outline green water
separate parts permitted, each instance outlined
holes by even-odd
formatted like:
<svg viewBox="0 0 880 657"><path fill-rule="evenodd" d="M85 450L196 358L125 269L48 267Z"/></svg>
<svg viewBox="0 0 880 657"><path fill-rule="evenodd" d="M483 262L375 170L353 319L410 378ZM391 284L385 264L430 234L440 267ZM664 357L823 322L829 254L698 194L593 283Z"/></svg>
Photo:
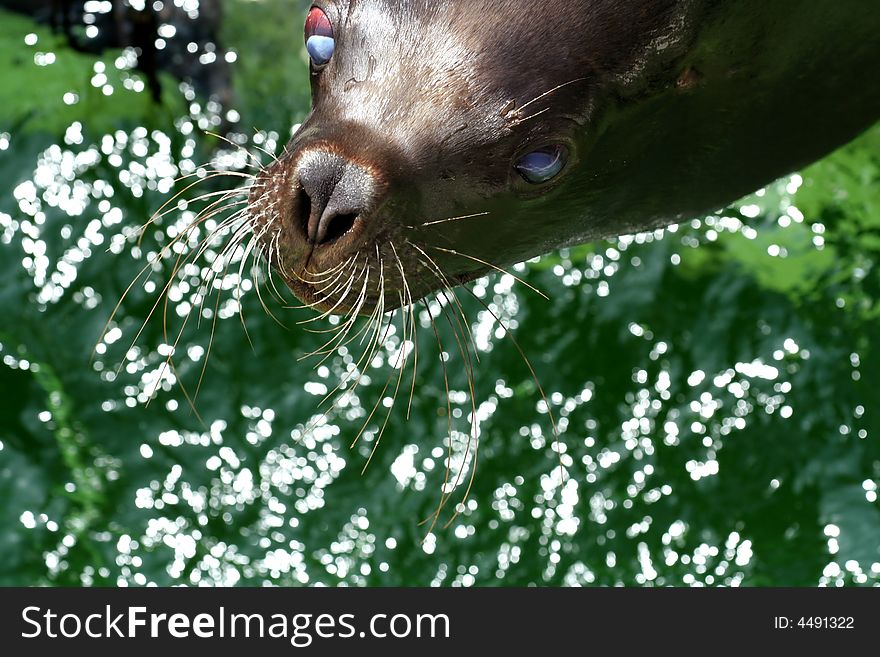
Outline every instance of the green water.
<svg viewBox="0 0 880 657"><path fill-rule="evenodd" d="M250 266L226 272L221 305L206 301L202 320L182 321L199 287L194 273L172 284L165 323L162 306L137 336L174 266L174 257L155 267L153 283L134 285L94 356L105 323L133 279L187 222L187 208L171 213L138 240L137 229L168 199L173 179L214 155L210 108L188 107L173 81L165 79L166 105L157 109L110 52L97 59L71 53L50 32L5 13L0 20L0 363L0 584L550 585L877 585L880 581L880 425L880 323L880 128L798 175L784 179L723 212L665 232L580 247L519 268L516 274L551 297L548 302L506 276L477 282L473 291L500 316L520 348L470 294L460 294L480 356L472 362L473 395L450 320L435 322L447 357L441 360L428 317L422 313L416 394L407 420L410 369L379 446L375 446L386 413L381 405L357 446L350 447L375 404L395 388L395 335L353 397L321 423L318 405L352 355L335 353L321 368L304 356L327 339L295 325L309 316L265 295L266 306L290 328L281 328L261 307ZM308 109L307 76L302 52L277 65L303 20L283 2L229 2L226 40L237 52L237 105L251 145L274 148ZM549 402L549 410L518 350L527 354ZM163 364L183 325L171 370ZM202 378L195 415L188 402ZM432 532L428 520L447 498Z"/></svg>

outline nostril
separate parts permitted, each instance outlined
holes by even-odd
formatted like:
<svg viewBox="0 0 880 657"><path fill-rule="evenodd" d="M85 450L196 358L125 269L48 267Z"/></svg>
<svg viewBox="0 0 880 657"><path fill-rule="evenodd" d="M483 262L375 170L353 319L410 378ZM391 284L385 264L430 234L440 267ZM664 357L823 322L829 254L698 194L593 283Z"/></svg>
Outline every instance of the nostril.
<svg viewBox="0 0 880 657"><path fill-rule="evenodd" d="M325 245L335 242L352 231L369 208L375 192L375 183L371 174L362 167L336 154L321 152L306 152L298 167L299 194L295 211L299 212L299 223L308 241L314 245Z"/></svg>
<svg viewBox="0 0 880 657"><path fill-rule="evenodd" d="M314 245L327 245L343 237L353 229L360 215L356 212L338 211L332 208L323 208L318 204L313 203L308 194L303 191L299 195L299 213L301 228L307 240Z"/></svg>
<svg viewBox="0 0 880 657"><path fill-rule="evenodd" d="M310 228L310 219L312 212L312 202L310 197L305 190L300 189L297 200L298 208L298 215L303 233L307 239L312 240L313 238Z"/></svg>
<svg viewBox="0 0 880 657"><path fill-rule="evenodd" d="M316 242L319 244L328 244L341 238L353 229L358 216L357 214L339 214L327 218L321 222L320 239Z"/></svg>

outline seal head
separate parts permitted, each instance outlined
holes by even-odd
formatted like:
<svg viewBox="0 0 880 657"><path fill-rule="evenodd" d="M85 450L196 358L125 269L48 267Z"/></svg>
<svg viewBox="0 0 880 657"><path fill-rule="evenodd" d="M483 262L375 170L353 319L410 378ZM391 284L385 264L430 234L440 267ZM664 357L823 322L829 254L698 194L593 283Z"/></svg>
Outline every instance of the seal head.
<svg viewBox="0 0 880 657"><path fill-rule="evenodd" d="M701 2L697 0L552 0L543 4L529 0L323 0L312 7L306 20L305 43L311 61L312 111L278 160L259 173L250 193L252 226L272 266L303 301L330 314L369 314L388 311L496 269L563 247L607 236L658 227L713 210L826 153L857 135L880 116L880 89L858 78L880 62L879 17L856 18L839 6L788 1ZM840 112L840 94L847 93L846 112Z"/></svg>

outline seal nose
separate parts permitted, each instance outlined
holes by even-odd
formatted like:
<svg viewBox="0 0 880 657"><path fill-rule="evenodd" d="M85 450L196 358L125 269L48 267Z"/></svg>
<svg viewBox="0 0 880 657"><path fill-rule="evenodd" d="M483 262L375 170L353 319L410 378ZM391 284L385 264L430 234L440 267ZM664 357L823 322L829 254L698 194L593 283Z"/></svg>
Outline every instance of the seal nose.
<svg viewBox="0 0 880 657"><path fill-rule="evenodd" d="M304 155L299 167L300 197L300 215L309 241L317 246L332 243L351 231L371 200L374 186L372 178L365 169L336 154L324 152L317 152Z"/></svg>

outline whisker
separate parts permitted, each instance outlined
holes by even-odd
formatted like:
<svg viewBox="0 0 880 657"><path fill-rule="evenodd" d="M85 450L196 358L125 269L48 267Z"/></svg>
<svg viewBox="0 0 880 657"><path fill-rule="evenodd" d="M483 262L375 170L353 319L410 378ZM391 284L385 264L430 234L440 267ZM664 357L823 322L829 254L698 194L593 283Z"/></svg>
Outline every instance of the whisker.
<svg viewBox="0 0 880 657"><path fill-rule="evenodd" d="M401 277L406 297L406 303L409 308L409 314L411 325L411 336L414 346L413 350L414 360L412 382L406 417L408 421L411 416L412 405L414 400L418 369L418 355L419 351L418 340L418 332L416 324L414 302L401 259L393 242L389 242L397 262Z"/></svg>
<svg viewBox="0 0 880 657"><path fill-rule="evenodd" d="M271 160L271 164L269 165L277 163L280 159L281 155L286 154L288 148L288 144L285 144L282 150L282 154L277 154L273 153L262 147L257 144L254 144L254 147L264 154L268 156Z"/></svg>
<svg viewBox="0 0 880 657"><path fill-rule="evenodd" d="M273 255L275 259L277 268L283 271L283 264L280 251L280 240L281 230L277 230L274 236L270 241L268 248L266 249L265 268L265 275L268 281L272 294L276 301L284 307L287 302L284 296L278 288L275 279L275 267L273 267Z"/></svg>
<svg viewBox="0 0 880 657"><path fill-rule="evenodd" d="M238 305L239 317L247 339L253 353L257 352L248 330L245 317L243 300L244 294L242 291L242 282L244 278L244 270L251 251L259 238L255 235L252 235L243 253L239 268L238 276L236 284L237 293L236 300Z"/></svg>
<svg viewBox="0 0 880 657"><path fill-rule="evenodd" d="M262 164L261 160L244 146L236 143L227 137L211 131L205 131L205 134L221 140L235 148L246 155L253 162L248 166L252 166L258 169L262 169ZM257 145L254 147L260 149Z"/></svg>
<svg viewBox="0 0 880 657"><path fill-rule="evenodd" d="M562 457L562 447L561 436L548 398L533 366L519 342L507 326L485 301L481 299L471 290L466 288L472 297L495 319L505 332L505 336L515 347L528 369L533 380L546 407L554 436L554 440L559 461L561 481L565 481L566 473Z"/></svg>
<svg viewBox="0 0 880 657"><path fill-rule="evenodd" d="M549 112L552 108L547 108L540 110L529 116L517 119L516 124L518 126L523 124Z"/></svg>
<svg viewBox="0 0 880 657"><path fill-rule="evenodd" d="M130 351L137 343L155 312L164 299L167 308L167 294L171 287L181 264L181 259L184 258L184 263L191 255L187 255L185 259L183 254L179 254L171 275L149 312L147 316L129 347L127 351ZM131 284L117 305L117 309L111 317L111 321L123 302L125 297L143 273L153 266L149 263ZM199 223L194 221L184 234L189 234ZM154 262L160 262L165 261L161 251L154 260ZM119 375L124 365L121 362L116 371L116 375ZM151 275L147 280L151 279Z"/></svg>
<svg viewBox="0 0 880 657"><path fill-rule="evenodd" d="M249 188L236 188L227 190L219 190L202 194L197 197L181 202L186 204L187 207L213 198L220 197L219 202L221 203L238 195L249 191ZM145 231L151 224L157 222L172 213L180 211L179 206L175 206L156 212L149 221L140 228L141 236L138 245L140 245ZM190 188L203 182L205 182L201 180L190 186ZM247 202L247 198L239 200L239 203ZM203 212L211 206L209 206L201 211Z"/></svg>
<svg viewBox="0 0 880 657"><path fill-rule="evenodd" d="M414 229L428 227L468 219L482 217L490 215L490 212L481 212L472 214L459 216L450 218L423 223L418 226L411 226L407 228Z"/></svg>
<svg viewBox="0 0 880 657"><path fill-rule="evenodd" d="M316 286L326 282L328 280L336 273L347 265L348 261L339 264L331 268L319 273L314 273L304 270L303 273L315 276L315 279L308 279L295 272L290 273L290 277L308 285Z"/></svg>
<svg viewBox="0 0 880 657"><path fill-rule="evenodd" d="M515 113L521 113L523 109L537 102L562 89L571 85L587 80L587 77L581 77L569 81L565 83L558 85L539 95L515 109Z"/></svg>
<svg viewBox="0 0 880 657"><path fill-rule="evenodd" d="M317 291L317 296L322 297L317 301L302 307L313 307L333 297L341 288L346 287L345 291L337 301L333 307L318 316L298 322L298 325L307 325L321 321L334 314L337 309L343 304L349 293L357 277L357 262L359 255L349 258L347 264L349 268L340 270L336 278L329 283L326 287L322 288ZM345 274L351 272L349 277L346 281ZM336 285L332 290L329 287Z"/></svg>
<svg viewBox="0 0 880 657"><path fill-rule="evenodd" d="M252 261L251 270L252 274L251 278L253 282L255 292L261 307L266 314L277 324L286 330L290 330L288 326L281 321L268 307L263 297L260 285L260 271L258 258L259 258L259 248L253 248L251 257ZM271 250L269 256L271 258Z"/></svg>
<svg viewBox="0 0 880 657"><path fill-rule="evenodd" d="M447 314L443 314L453 331L465 369L467 383L469 388L472 412L471 417L471 428L465 453L462 459L462 466L445 501L441 505L441 512L451 498L452 492L459 487L467 461L473 446L474 452L474 458L469 485L463 497L457 506L464 505L469 497L476 470L476 464L479 442L476 425L477 420L474 370L469 351L456 330ZM460 512L456 511L450 519L444 526L446 530L458 516Z"/></svg>
<svg viewBox="0 0 880 657"><path fill-rule="evenodd" d="M389 408L382 426L378 434L366 463L363 468L361 474L365 474L377 451L382 438L386 430L398 396L400 387L403 377L407 356L404 342L402 341L398 351L397 360L393 366L393 368L398 370L398 375L395 390L392 396L392 402ZM393 378L393 370L389 375L382 392L378 397L377 401L372 411L351 446L352 449L359 441L376 411L383 402L389 386Z"/></svg>
<svg viewBox="0 0 880 657"><path fill-rule="evenodd" d="M374 358L380 346L386 342L392 326L393 318L389 318L387 322L383 321L385 304L384 285L384 267L380 257L379 262L380 267L379 284L379 297L373 313L361 334L360 344L366 343L363 354L354 371L361 372L352 385L340 399L345 399L353 395L361 383L366 370ZM357 339L357 335L348 342L350 343ZM372 335L367 341L367 336L372 330ZM382 323L386 324L383 332ZM325 398L322 404L327 402Z"/></svg>
<svg viewBox="0 0 880 657"><path fill-rule="evenodd" d="M438 357L440 361L442 370L446 397L447 425L447 452L446 465L443 483L441 487L441 496L434 513L427 519L421 522L420 526L432 521L425 536L432 534L451 494L453 489L449 488L453 458L452 442L453 438L452 410L451 405L451 392L447 367L440 333L437 327L429 304L423 300L423 304L429 317L431 326L438 345ZM445 311L441 305L441 312Z"/></svg>
<svg viewBox="0 0 880 657"><path fill-rule="evenodd" d="M93 350L92 359L96 354L97 346L106 334L108 329L115 319L121 307L135 286L142 277L164 261L178 243L188 239L194 229L209 218L199 213L188 226L183 229L172 241L162 247L156 255L151 259L147 263L134 278L120 297L105 325ZM137 336L139 337L157 306L154 306ZM149 274L143 284L147 284L153 276L154 272ZM169 286L165 286L163 294L167 292ZM177 271L176 266L173 273ZM159 301L162 298L160 294Z"/></svg>
<svg viewBox="0 0 880 657"><path fill-rule="evenodd" d="M340 347L348 343L344 341L358 319L360 309L366 300L370 268L366 266L365 271L363 287L356 303L350 310L350 317L343 325L337 335L317 350L309 353L298 360L304 360L309 358L333 353ZM357 333L354 340L361 334Z"/></svg>
<svg viewBox="0 0 880 657"><path fill-rule="evenodd" d="M479 362L479 354L471 328L466 316L464 309L454 290L454 287L436 261L432 258L420 247L416 244L407 240L407 244L419 252L426 259L421 261L423 266L439 280L441 284L441 289L445 290L449 290L452 296L452 300L456 306L463 326L463 331L467 332L470 342L474 349L475 356ZM448 299L444 293L444 298Z"/></svg>
<svg viewBox="0 0 880 657"><path fill-rule="evenodd" d="M366 368L373 359L378 344L383 344L387 338L391 325L391 320L386 324L384 332L381 330L382 318L382 313L378 311L383 307L384 303L381 298L369 322L361 332L369 328L375 321L376 327L373 338L357 361L349 370L336 387L317 405L322 408L330 399L336 397L329 409L318 419L309 426L313 427L336 409L347 399L353 396L366 374ZM337 398L336 396L350 382L356 372L357 376L352 385L346 389ZM375 339L375 346L372 344Z"/></svg>
<svg viewBox="0 0 880 657"><path fill-rule="evenodd" d="M490 268L500 273L509 275L517 281L540 296L547 301L550 301L549 296L544 293L514 274L481 259L450 249L434 246L430 246L430 248L446 253L465 258Z"/></svg>
<svg viewBox="0 0 880 657"><path fill-rule="evenodd" d="M374 324L373 335L367 343L362 355L355 366L349 370L337 387L322 400L318 407L323 405L347 385L355 372L360 372L353 384L332 404L331 409L354 394L362 381L367 366L372 362L379 345L386 341L392 324L392 318L385 324L384 332L382 328L384 311L384 283L383 266L380 258L380 295L375 308L365 328L344 344L352 342L362 334L361 345ZM325 362L338 347L335 347L321 362Z"/></svg>
<svg viewBox="0 0 880 657"><path fill-rule="evenodd" d="M197 399L200 392L214 343L221 299L222 299L223 287L218 285L215 304L213 311L211 332L196 390L193 399ZM226 277L234 253L247 233L241 229L248 226L248 220L246 217L244 225L233 233L218 259L225 264L222 268L224 278ZM220 272L212 267L204 283L208 288L205 298L210 295L210 288L214 287L214 282Z"/></svg>
<svg viewBox="0 0 880 657"><path fill-rule="evenodd" d="M169 206L177 201L190 190L199 185L203 184L212 179L227 176L237 176L250 180L254 177L244 174L238 174L234 172L217 172L203 177L199 176L199 179L191 183L168 199L150 218L140 229L140 237L137 243L139 247L147 228L154 223L168 214L178 209L176 206L169 208ZM228 194L235 195L248 192L252 186L248 186L213 192L209 197L216 195ZM190 174L182 179L184 180L199 174ZM198 200L193 201L184 201L188 204L192 202L198 202Z"/></svg>

